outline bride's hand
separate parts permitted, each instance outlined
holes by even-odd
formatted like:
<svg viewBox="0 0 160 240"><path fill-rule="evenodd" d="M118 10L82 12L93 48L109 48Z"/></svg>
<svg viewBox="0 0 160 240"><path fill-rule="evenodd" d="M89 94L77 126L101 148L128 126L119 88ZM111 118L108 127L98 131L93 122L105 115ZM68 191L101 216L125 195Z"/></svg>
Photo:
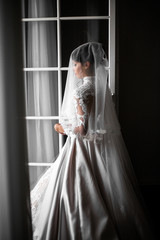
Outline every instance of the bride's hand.
<svg viewBox="0 0 160 240"><path fill-rule="evenodd" d="M58 123L54 125L54 127L55 131L56 131L61 134L64 135L65 135L64 130L60 123Z"/></svg>

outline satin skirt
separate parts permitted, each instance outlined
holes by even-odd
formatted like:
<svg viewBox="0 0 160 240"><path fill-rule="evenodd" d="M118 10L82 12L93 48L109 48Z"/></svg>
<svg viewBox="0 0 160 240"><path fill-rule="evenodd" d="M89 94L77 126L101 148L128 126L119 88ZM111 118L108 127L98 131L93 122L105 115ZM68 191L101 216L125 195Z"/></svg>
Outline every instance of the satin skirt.
<svg viewBox="0 0 160 240"><path fill-rule="evenodd" d="M152 239L147 221L143 210L142 203L138 189L136 186L136 181L131 164L127 164L128 156L121 136L108 136L101 141L87 141L77 138L68 137L65 144L60 153L57 159L49 169L44 174L40 179L34 188L31 193L33 233L33 239L50 240L113 240L125 240Z"/></svg>

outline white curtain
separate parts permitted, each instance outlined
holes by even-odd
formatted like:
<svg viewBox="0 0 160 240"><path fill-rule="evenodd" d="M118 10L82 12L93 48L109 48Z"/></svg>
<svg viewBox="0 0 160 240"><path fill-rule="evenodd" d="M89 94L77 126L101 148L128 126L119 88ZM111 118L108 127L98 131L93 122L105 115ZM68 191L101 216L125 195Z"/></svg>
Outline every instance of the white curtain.
<svg viewBox="0 0 160 240"><path fill-rule="evenodd" d="M57 71L26 71L25 85L26 107L26 112L27 116L58 116L58 86ZM32 68L51 67L57 67L57 50L56 21L36 21L26 23L25 33L26 31L26 67ZM27 120L28 151L29 158L29 162L44 163L48 163L54 161L59 151L58 146L58 134L54 130L55 120ZM27 5L25 7L27 11L27 17L46 17L55 15L56 11L53 1L29 0ZM38 166L29 166L30 174L30 186L33 187L40 176L45 171L46 167Z"/></svg>

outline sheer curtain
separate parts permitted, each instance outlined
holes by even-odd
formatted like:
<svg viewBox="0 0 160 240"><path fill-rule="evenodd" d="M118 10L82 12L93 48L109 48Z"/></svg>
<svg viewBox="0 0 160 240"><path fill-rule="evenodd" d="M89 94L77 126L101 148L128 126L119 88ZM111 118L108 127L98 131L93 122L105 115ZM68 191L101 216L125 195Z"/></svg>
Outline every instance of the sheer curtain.
<svg viewBox="0 0 160 240"><path fill-rule="evenodd" d="M37 71L32 71L26 71L25 82L26 111L27 116L34 116L38 117L51 116L58 116L58 86L57 71ZM57 61L56 22L52 21L32 21L26 23L25 29L26 35L26 60L25 67L30 68L34 68L57 67ZM29 162L36 163L49 163L54 161L58 153L58 134L54 130L54 125L57 120L48 120L42 119L27 120L28 151L29 158ZM46 17L55 15L56 11L53 1L35 0L29 0L27 5L25 5L27 17L32 18ZM46 167L38 166L30 166L30 186L33 187L40 176L45 171Z"/></svg>

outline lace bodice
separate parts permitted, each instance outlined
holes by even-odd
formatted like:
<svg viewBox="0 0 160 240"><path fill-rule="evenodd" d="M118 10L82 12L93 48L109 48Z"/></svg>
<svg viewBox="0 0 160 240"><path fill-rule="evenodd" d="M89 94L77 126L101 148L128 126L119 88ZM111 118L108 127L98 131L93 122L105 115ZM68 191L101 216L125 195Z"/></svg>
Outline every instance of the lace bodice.
<svg viewBox="0 0 160 240"><path fill-rule="evenodd" d="M88 117L92 106L93 98L95 93L94 88L94 78L93 76L91 77L85 77L83 80L83 84L75 89L72 96L75 110L73 116L71 116L72 121L70 125L71 126L67 128L63 126L66 134L71 136L72 135L83 136L87 133Z"/></svg>

